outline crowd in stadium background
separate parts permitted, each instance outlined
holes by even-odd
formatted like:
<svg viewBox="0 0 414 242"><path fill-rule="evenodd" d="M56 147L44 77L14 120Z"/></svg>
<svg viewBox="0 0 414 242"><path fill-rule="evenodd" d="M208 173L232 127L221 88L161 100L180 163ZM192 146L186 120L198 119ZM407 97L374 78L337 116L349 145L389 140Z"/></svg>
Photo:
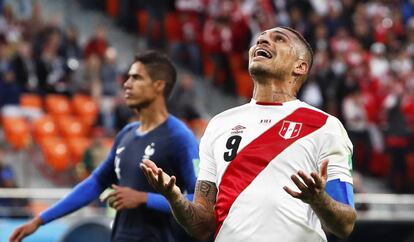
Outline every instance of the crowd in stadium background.
<svg viewBox="0 0 414 242"><path fill-rule="evenodd" d="M414 104L414 7L410 0L398 1L314 0L306 1L260 0L210 0L142 1L126 0L88 1L77 1L86 9L100 10L113 19L124 30L146 39L148 47L165 50L184 69L213 83L227 95L239 96L248 99L253 91L247 68L247 48L262 30L279 25L292 27L300 31L312 45L315 53L315 60L311 75L300 95L301 99L338 117L343 121L355 146L354 169L366 175L377 176L390 184L392 191L400 193L412 193L414 189L414 156L413 152ZM105 26L98 27L85 44L80 44L75 26L64 28L61 18L44 18L36 1L26 1L26 8L16 9L9 6L6 1L0 1L0 104L2 119L1 129L6 132L5 117L22 115L32 122L39 117L40 113L20 109L22 97L32 94L45 99L52 94L61 94L66 97L81 94L92 98L98 104L99 116L80 136L84 139L92 134L98 142L91 142L98 147L104 147L108 137L121 128L132 115L123 104L120 86L125 70L120 69L116 55L117 51L106 38ZM191 84L183 84L183 93L188 93L188 99L173 98L180 106L176 112L182 118L197 119L202 116L192 104ZM1 167L0 186L11 176L5 165ZM17 148L28 147L26 143L12 147L3 139L0 146L8 151ZM78 118L83 115L74 111ZM172 101L171 106L177 108Z"/></svg>
<svg viewBox="0 0 414 242"><path fill-rule="evenodd" d="M157 0L145 1L123 0L77 0L84 9L100 11L126 32L134 35L149 48L161 49L168 53L185 74L170 103L171 111L183 119L196 121L192 127L199 137L207 120L196 103L191 83L193 77L212 83L225 95L235 96L247 100L251 97L252 85L247 69L247 48L262 30L279 25L290 26L300 31L311 44L315 53L315 60L311 75L298 98L341 118L355 146L354 170L366 176L373 176L389 186L391 193L414 193L414 155L413 151L414 103L414 74L412 70L414 54L414 4L409 0L396 1L342 0L181 0L169 1ZM72 184L86 177L107 152L114 133L130 121L131 111L124 105L120 85L129 63L116 57L118 51L108 39L106 26L99 26L90 33L86 41L80 41L78 34L78 26L68 25L62 17L43 15L41 6L35 1L20 1L18 9L9 6L12 1L2 0L0 4L0 115L0 153L0 187L15 187L19 185L12 169L4 157L16 151L30 150L34 143L43 145L42 151L52 171L58 174L76 171L76 175L69 179ZM74 123L84 126L81 131L60 130L69 121L55 120L61 113L52 108L61 102L52 98L48 105L47 99L58 93L67 98L63 101L72 110L64 115ZM0 200L1 205L26 205L28 201L16 199ZM88 112L80 108L86 101L93 107ZM360 190L359 175L354 182L356 193ZM54 127L52 132L44 134L42 127ZM29 210L17 216L31 216ZM63 147L67 150L62 153L55 153ZM8 128L10 121L13 125L12 131ZM25 108L34 106L40 109ZM366 209L364 204L357 205Z"/></svg>

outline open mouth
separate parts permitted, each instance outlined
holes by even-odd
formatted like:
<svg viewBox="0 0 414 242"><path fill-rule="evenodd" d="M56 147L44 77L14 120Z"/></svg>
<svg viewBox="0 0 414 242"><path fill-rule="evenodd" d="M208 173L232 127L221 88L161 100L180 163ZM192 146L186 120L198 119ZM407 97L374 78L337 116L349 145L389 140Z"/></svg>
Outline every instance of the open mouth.
<svg viewBox="0 0 414 242"><path fill-rule="evenodd" d="M272 57L272 54L268 51L264 49L260 48L257 48L254 53L254 57L263 57L269 59L273 58Z"/></svg>

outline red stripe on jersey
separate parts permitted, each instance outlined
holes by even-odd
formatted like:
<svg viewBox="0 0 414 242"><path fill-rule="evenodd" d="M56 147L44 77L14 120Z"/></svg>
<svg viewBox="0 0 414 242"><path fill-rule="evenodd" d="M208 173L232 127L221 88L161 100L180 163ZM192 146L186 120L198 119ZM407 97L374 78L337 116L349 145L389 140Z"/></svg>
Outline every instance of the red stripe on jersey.
<svg viewBox="0 0 414 242"><path fill-rule="evenodd" d="M245 189L272 160L284 150L296 141L317 130L325 124L328 116L320 112L305 108L299 108L291 114L280 121L254 140L240 151L235 158L228 166L223 176L219 187L219 191L215 208L216 220L217 224L216 235L217 235L232 205L241 192ZM281 135L280 132L289 122L293 122L291 126L293 130L289 130L293 135ZM295 123L303 124L300 130L295 129Z"/></svg>

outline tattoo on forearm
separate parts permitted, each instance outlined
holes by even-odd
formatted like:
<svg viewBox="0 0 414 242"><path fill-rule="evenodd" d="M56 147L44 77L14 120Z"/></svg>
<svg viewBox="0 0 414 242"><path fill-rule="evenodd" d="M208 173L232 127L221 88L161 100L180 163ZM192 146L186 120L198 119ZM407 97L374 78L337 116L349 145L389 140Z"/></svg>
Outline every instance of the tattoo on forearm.
<svg viewBox="0 0 414 242"><path fill-rule="evenodd" d="M197 191L195 192L199 192L199 195L205 198L206 198L207 201L211 202L215 202L217 191L216 185L214 183L207 181L201 181L197 182L195 190Z"/></svg>
<svg viewBox="0 0 414 242"><path fill-rule="evenodd" d="M204 237L209 234L213 232L215 228L215 224L214 207L216 198L217 190L215 183L207 181L197 181L195 192L195 201L191 202L183 198L179 199L171 204L173 213L177 220L185 229L189 233L196 237Z"/></svg>

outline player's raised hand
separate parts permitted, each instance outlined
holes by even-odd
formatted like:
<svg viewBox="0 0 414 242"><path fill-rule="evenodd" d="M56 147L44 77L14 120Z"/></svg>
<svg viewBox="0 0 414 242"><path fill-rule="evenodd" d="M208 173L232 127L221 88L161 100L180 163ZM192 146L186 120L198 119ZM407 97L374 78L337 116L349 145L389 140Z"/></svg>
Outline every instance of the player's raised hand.
<svg viewBox="0 0 414 242"><path fill-rule="evenodd" d="M20 242L26 237L30 235L36 231L40 226L42 224L42 220L38 217L35 217L35 218L28 222L20 226L16 229L13 232L9 238L9 242Z"/></svg>
<svg viewBox="0 0 414 242"><path fill-rule="evenodd" d="M151 186L156 190L163 195L169 200L178 198L181 194L180 188L176 184L176 176L170 176L161 170L163 169L157 167L155 163L150 160L146 159L140 164L140 166L144 173L147 179Z"/></svg>
<svg viewBox="0 0 414 242"><path fill-rule="evenodd" d="M321 201L321 200L325 194L325 187L327 179L327 169L329 161L324 159L320 167L320 173L312 172L309 176L302 171L300 171L296 174L293 174L291 177L292 180L299 189L301 191L299 192L294 191L286 186L282 188L293 197L301 200L306 203L311 204ZM298 178L301 177L302 181Z"/></svg>

